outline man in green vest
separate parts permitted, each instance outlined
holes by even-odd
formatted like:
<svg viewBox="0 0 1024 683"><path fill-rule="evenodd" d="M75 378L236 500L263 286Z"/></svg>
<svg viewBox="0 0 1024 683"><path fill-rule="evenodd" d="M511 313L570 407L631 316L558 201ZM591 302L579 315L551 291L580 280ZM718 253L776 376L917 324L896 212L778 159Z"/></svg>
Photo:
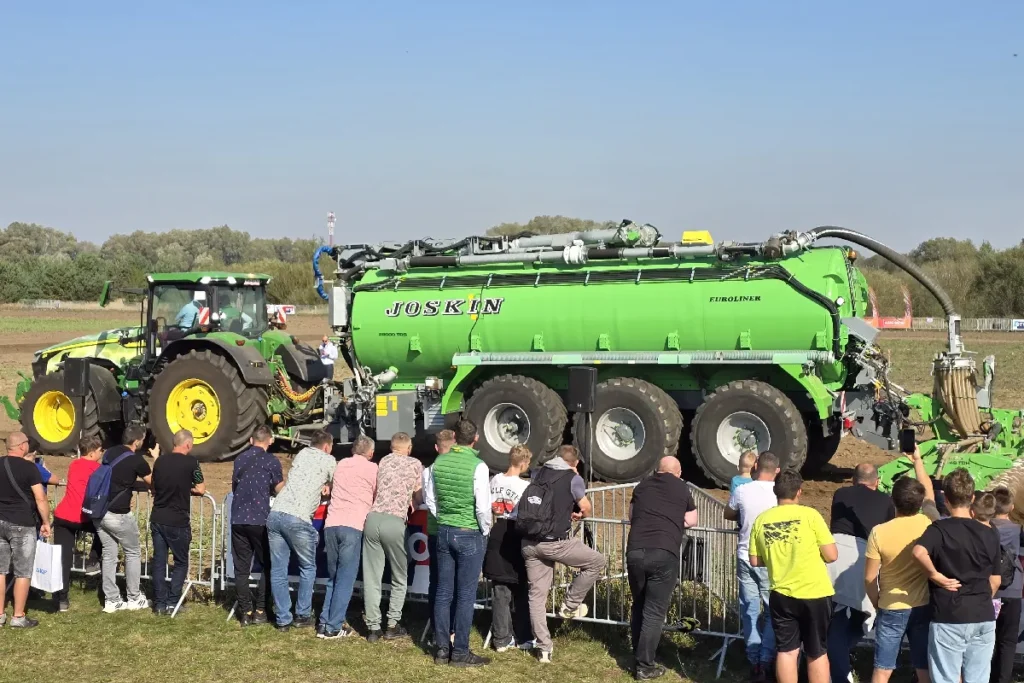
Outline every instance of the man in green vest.
<svg viewBox="0 0 1024 683"><path fill-rule="evenodd" d="M437 518L437 559L438 575L433 614L436 650L435 663L462 667L486 665L490 660L469 651L469 633L472 622L477 587L485 554L486 541L492 522L490 498L489 471L474 449L478 439L476 426L470 421L463 419L454 428L456 445L440 456L424 474L424 499L429 511ZM452 604L453 600L455 617L454 642L450 642Z"/></svg>

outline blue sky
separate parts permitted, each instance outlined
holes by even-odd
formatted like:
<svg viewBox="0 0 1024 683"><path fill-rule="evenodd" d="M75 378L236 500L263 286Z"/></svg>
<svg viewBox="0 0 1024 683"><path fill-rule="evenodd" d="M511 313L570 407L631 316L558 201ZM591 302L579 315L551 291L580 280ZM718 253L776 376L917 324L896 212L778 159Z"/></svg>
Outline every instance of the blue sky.
<svg viewBox="0 0 1024 683"><path fill-rule="evenodd" d="M45 223L97 242L115 232L229 225L258 236L322 234L326 211L337 212L339 242L479 233L493 224L545 214L650 221L671 236L684 229L710 229L717 239L757 239L777 230L837 224L862 230L905 250L928 236L948 235L1011 245L1024 233L1024 3L903 0L899 2L478 2L6 3L0 29L0 226L15 220Z"/></svg>

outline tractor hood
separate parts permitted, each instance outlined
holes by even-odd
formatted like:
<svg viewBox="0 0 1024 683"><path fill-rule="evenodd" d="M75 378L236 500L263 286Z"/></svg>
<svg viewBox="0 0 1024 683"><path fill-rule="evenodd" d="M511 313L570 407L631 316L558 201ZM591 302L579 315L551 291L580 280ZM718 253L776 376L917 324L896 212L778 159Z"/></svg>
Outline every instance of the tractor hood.
<svg viewBox="0 0 1024 683"><path fill-rule="evenodd" d="M84 335L37 351L35 355L36 364L41 361L46 364L45 372L52 372L57 364L67 357L76 358L99 358L108 360L119 366L142 353L144 342L141 338L144 330L138 326L112 329L89 335ZM120 340L129 340L123 345Z"/></svg>

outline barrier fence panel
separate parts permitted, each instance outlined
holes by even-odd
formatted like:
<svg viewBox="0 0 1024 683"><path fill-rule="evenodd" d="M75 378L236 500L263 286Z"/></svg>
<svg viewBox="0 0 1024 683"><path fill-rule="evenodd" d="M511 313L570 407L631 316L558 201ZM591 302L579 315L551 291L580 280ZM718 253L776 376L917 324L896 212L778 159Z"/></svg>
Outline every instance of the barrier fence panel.
<svg viewBox="0 0 1024 683"><path fill-rule="evenodd" d="M189 557L189 566L181 596L172 616L176 615L191 587L205 587L213 594L219 569L219 548L220 512L214 498L208 493L203 496L193 496L190 501L190 516L192 535ZM141 566L141 579L152 581L152 536L149 523L152 510L152 496L148 491L133 494L132 510L139 527ZM93 542L93 533L81 532L76 537L71 567L72 574L84 574ZM50 487L47 492L52 512L63 497L64 487ZM169 556L164 578L169 581L174 559ZM117 576L124 579L123 562L121 558Z"/></svg>

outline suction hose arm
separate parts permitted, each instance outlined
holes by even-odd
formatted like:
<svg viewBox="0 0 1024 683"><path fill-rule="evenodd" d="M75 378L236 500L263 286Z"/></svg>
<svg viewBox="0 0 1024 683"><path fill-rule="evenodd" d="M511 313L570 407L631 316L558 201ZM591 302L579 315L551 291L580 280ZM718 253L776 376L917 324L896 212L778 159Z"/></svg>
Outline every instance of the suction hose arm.
<svg viewBox="0 0 1024 683"><path fill-rule="evenodd" d="M333 256L334 248L329 246L320 246L315 252L312 259L312 265L315 282L315 287L320 297L324 300L328 300L329 298L323 287L323 276L320 270L318 261L321 256L325 254L329 254Z"/></svg>
<svg viewBox="0 0 1024 683"><path fill-rule="evenodd" d="M837 238L867 248L888 260L909 274L930 292L939 302L947 318L949 326L948 344L950 353L959 354L964 350L960 332L960 316L956 311L954 303L947 293L926 273L916 264L906 257L878 241L856 231L836 226L822 226L805 233L811 242L824 238Z"/></svg>

